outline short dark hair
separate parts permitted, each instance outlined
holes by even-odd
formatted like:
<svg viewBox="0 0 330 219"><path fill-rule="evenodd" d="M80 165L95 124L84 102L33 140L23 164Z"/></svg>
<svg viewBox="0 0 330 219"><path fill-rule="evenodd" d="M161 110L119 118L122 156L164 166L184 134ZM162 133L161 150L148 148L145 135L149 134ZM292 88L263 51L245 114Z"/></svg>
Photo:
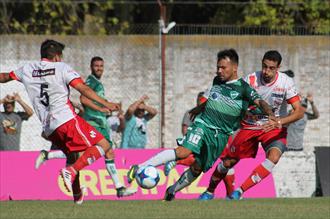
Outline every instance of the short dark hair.
<svg viewBox="0 0 330 219"><path fill-rule="evenodd" d="M40 49L41 54L41 58L45 58L50 59L54 58L57 55L62 55L62 51L64 50L65 46L65 45L61 43L54 40L52 40L46 39L41 45L41 51Z"/></svg>
<svg viewBox="0 0 330 219"><path fill-rule="evenodd" d="M222 59L224 59L229 58L231 62L237 64L238 66L239 61L239 57L237 53L234 49L225 49L227 50L223 50L219 52L218 51L217 58L218 58L218 62Z"/></svg>
<svg viewBox="0 0 330 219"><path fill-rule="evenodd" d="M281 64L282 58L280 53L276 50L269 50L271 51L267 51L264 55L262 61L267 60L276 61L278 66Z"/></svg>
<svg viewBox="0 0 330 219"><path fill-rule="evenodd" d="M283 71L281 72L292 78L294 78L295 75L293 71L289 69L289 70Z"/></svg>
<svg viewBox="0 0 330 219"><path fill-rule="evenodd" d="M100 56L96 56L92 58L90 64L91 67L95 61L104 61L103 58L99 57Z"/></svg>

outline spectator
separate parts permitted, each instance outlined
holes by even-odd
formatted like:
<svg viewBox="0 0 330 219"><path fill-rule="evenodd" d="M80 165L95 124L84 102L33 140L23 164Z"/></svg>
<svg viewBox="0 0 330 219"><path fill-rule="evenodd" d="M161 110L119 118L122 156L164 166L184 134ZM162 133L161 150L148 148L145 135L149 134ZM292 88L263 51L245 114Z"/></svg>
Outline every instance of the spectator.
<svg viewBox="0 0 330 219"><path fill-rule="evenodd" d="M313 97L312 93L309 92L305 98L302 98L301 104L302 106L305 110L304 117L296 122L292 123L288 126L288 134L287 139L288 143L287 145L288 151L302 151L303 149L303 145L304 131L308 120L313 120L318 118L319 116L319 112L318 110L314 104ZM312 112L307 112L308 104L308 102L311 106L312 110Z"/></svg>
<svg viewBox="0 0 330 219"><path fill-rule="evenodd" d="M125 114L125 128L122 137L121 148L125 149L132 148L145 148L147 141L147 125L148 121L152 119L157 113L156 109L146 104L145 101L149 99L149 97L145 95L138 100L129 106L128 110Z"/></svg>
<svg viewBox="0 0 330 219"><path fill-rule="evenodd" d="M0 131L0 150L2 151L7 150L20 151L20 138L22 122L24 120L28 120L33 114L32 108L27 105L21 98L17 92L12 95L14 96L8 95L4 98L0 100L0 104L3 104L4 112L0 112L0 123L2 127ZM18 102L22 107L24 111L15 112L15 102Z"/></svg>
<svg viewBox="0 0 330 219"><path fill-rule="evenodd" d="M301 96L301 104L305 112L303 118L292 123L288 125L287 146L287 150L290 151L303 151L303 145L304 131L308 120L313 120L318 118L319 117L319 113L315 105L314 104L313 97L312 93L309 92L305 98ZM286 70L282 72L286 74L293 79L295 75L292 70ZM309 102L312 108L312 113L306 111L308 106L308 102Z"/></svg>
<svg viewBox="0 0 330 219"><path fill-rule="evenodd" d="M184 115L182 122L182 134L183 136L187 133L187 129L191 124L192 126L193 121L191 120L189 112L191 111L189 109ZM202 104L202 103L206 101L206 97L205 99L204 94L206 92L201 91L203 92L199 92L197 98L196 106L198 106Z"/></svg>
<svg viewBox="0 0 330 219"><path fill-rule="evenodd" d="M114 146L112 147L120 148L121 134L125 127L125 119L123 111L120 109L117 114L118 115L114 115L112 112L111 115L107 116L107 121L109 128L110 126L109 134L110 138L113 143Z"/></svg>

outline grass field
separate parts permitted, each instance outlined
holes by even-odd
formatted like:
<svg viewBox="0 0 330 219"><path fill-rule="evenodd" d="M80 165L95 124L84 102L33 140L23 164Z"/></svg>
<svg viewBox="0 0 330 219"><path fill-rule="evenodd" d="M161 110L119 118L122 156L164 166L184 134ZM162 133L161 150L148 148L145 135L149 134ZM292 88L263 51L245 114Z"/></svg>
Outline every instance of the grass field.
<svg viewBox="0 0 330 219"><path fill-rule="evenodd" d="M203 202L195 200L176 200L171 202L153 201L86 201L80 206L75 205L71 202L67 201L16 201L0 202L0 218L45 218L49 219L54 218L98 218L109 219L113 218L148 219L154 219L161 218L168 219L173 218L184 219L201 218L205 219L212 218L268 218L291 219L306 218L310 219L319 218L330 219L330 197L326 198L294 198L286 199L282 198L274 199L249 199L238 201L215 200Z"/></svg>

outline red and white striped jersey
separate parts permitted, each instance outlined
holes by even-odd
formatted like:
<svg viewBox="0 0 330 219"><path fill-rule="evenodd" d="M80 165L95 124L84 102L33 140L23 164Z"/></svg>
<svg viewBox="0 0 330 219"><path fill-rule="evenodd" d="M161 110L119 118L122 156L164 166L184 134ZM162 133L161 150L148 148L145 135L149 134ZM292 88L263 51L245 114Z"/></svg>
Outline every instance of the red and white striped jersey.
<svg viewBox="0 0 330 219"><path fill-rule="evenodd" d="M43 60L37 61L25 65L10 73L10 76L14 79L20 81L25 87L34 109L38 117L42 124L44 133L48 136L58 127L76 116L72 106L69 100L69 96L70 92L69 85L75 86L74 85L82 82L79 74L68 65L62 62L51 62L47 60Z"/></svg>
<svg viewBox="0 0 330 219"><path fill-rule="evenodd" d="M244 79L250 86L254 88L261 97L264 100L271 106L275 115L281 117L287 116L288 112L287 108L288 104L290 104L296 101L300 101L298 93L293 80L284 73L278 72L274 81L268 84L262 81L262 77L261 76L262 72L258 71L251 74L247 75ZM242 123L243 126L259 126L263 124L268 121L268 117L264 115L260 114L250 114L248 112Z"/></svg>

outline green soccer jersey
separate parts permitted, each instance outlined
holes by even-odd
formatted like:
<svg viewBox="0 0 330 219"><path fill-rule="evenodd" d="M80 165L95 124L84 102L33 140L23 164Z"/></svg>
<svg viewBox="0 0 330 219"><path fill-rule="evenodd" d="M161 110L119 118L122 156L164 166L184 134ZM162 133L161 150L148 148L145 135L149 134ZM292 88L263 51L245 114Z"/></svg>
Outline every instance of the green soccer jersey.
<svg viewBox="0 0 330 219"><path fill-rule="evenodd" d="M220 81L219 77L215 77L214 79L212 88L209 90L207 104L206 102L205 110L196 118L196 122L204 123L207 127L220 130L222 132L230 135L234 132L232 131L237 129L249 105L253 104L256 99L261 99L257 92L246 83L242 78L224 83Z"/></svg>
<svg viewBox="0 0 330 219"><path fill-rule="evenodd" d="M94 127L108 128L106 127L108 127L105 113L99 112L101 111L94 110L88 107L84 107L85 111L83 117L86 121ZM94 91L95 91L97 95L103 98L105 98L104 86L103 85L94 75L90 74L87 78L85 84L89 87ZM101 106L98 102L93 102L97 105Z"/></svg>

